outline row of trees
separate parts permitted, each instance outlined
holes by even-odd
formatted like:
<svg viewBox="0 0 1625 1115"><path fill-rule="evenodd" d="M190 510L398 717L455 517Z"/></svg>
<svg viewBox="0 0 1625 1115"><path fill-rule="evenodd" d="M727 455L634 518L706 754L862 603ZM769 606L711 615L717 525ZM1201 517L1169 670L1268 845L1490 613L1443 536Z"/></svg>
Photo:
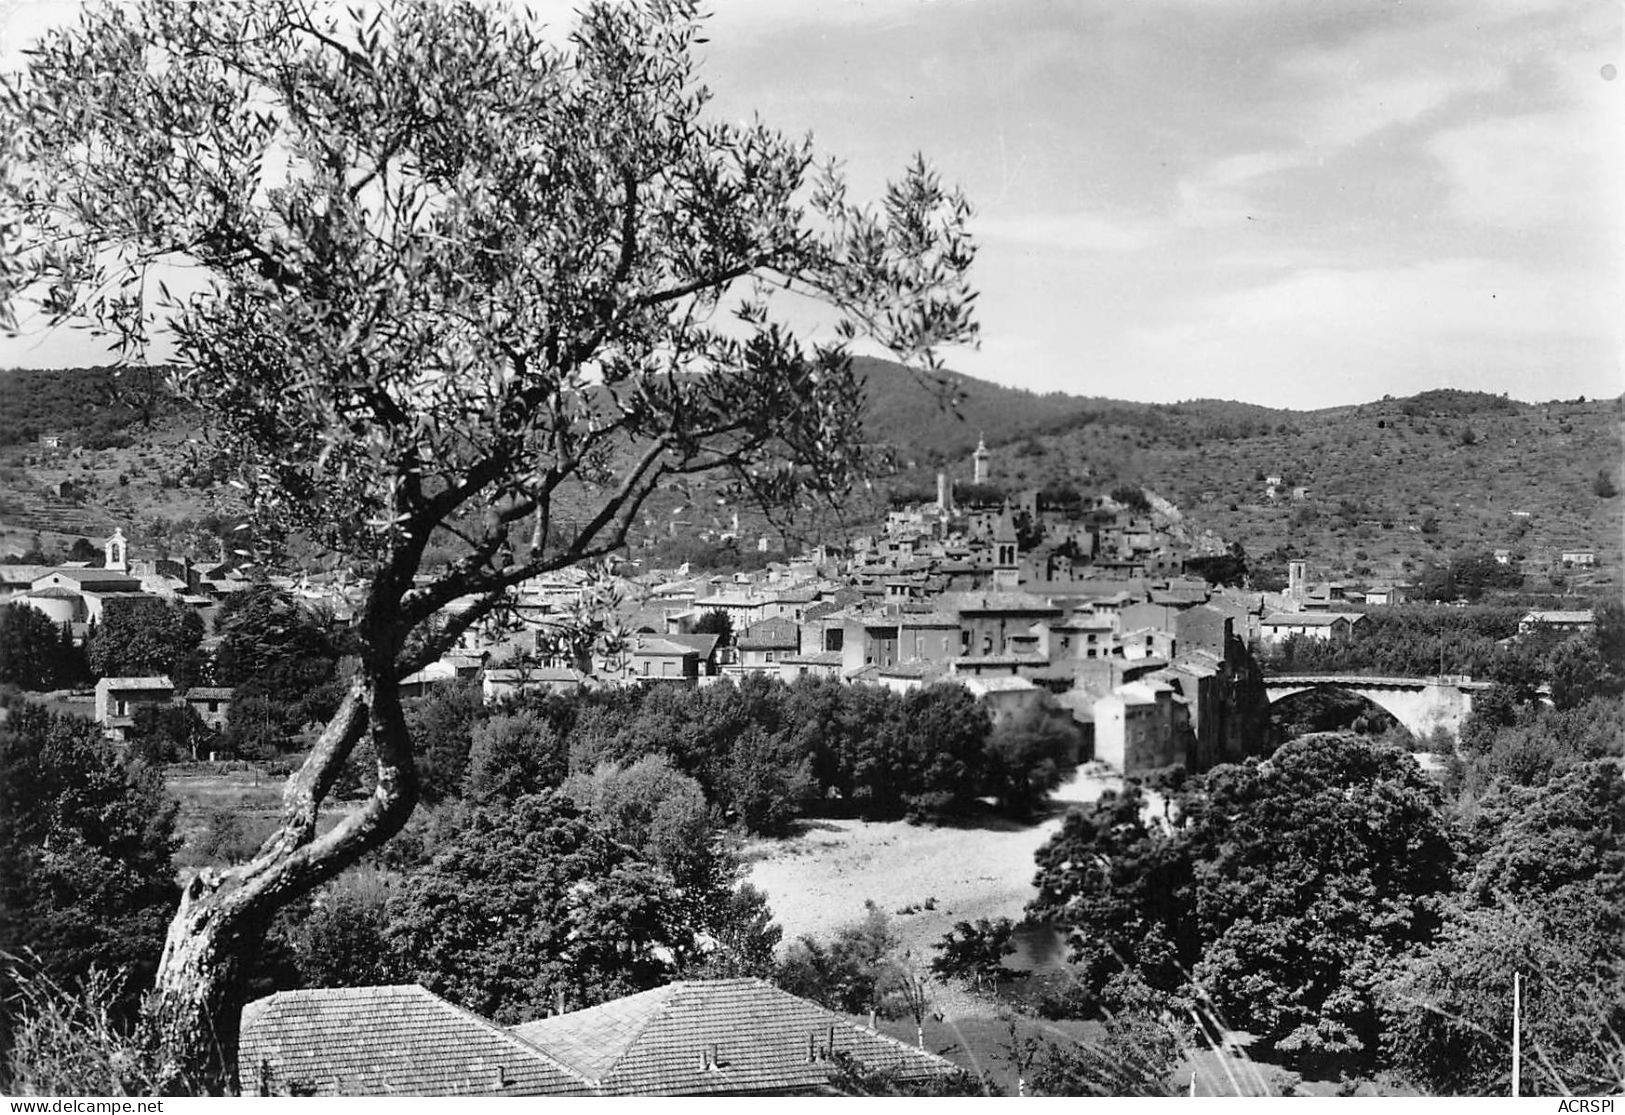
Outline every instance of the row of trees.
<svg viewBox="0 0 1625 1115"><path fill-rule="evenodd" d="M483 706L474 687L453 687L422 700L408 715L424 747L423 794L432 801L463 797L476 802L519 792L541 792L608 763L628 764L659 755L692 779L723 816L753 832L782 833L800 814L837 813L875 818L966 813L988 797L1010 815L1030 816L1074 760L1075 734L1045 718L1017 718L994 727L986 708L960 685L941 684L900 696L888 690L807 678L789 684L753 676L736 684L698 688L663 686L526 697L495 714Z"/></svg>
<svg viewBox="0 0 1625 1115"><path fill-rule="evenodd" d="M1616 696L1625 692L1625 603L1611 597L1596 604L1594 628L1578 636L1538 629L1520 636L1517 627L1526 610L1494 607L1440 608L1425 606L1403 606L1367 611L1356 635L1346 640L1325 640L1293 636L1262 654L1267 668L1280 672L1347 673L1395 676L1429 676L1444 671L1500 682L1527 696L1543 685L1550 685L1552 698L1561 707L1572 707L1594 696Z"/></svg>
<svg viewBox="0 0 1625 1115"><path fill-rule="evenodd" d="M1511 973L1524 973L1526 1064L1540 1057L1541 1070L1525 1074L1526 1090L1617 1090L1625 1029L1625 941L1617 912L1625 895L1625 796L1616 759L1581 759L1528 787L1494 779L1468 815L1457 811L1403 750L1345 734L1302 736L1263 761L1220 767L1165 790L1169 804L1157 815L1138 785L1073 814L1039 855L1038 893L1029 914L1070 931L1074 945L1069 989L1050 1004L1061 1013L1195 1011L1222 1026L1254 1033L1269 1054L1297 1064L1365 1072L1387 1067L1433 1091L1504 1092L1509 1066Z"/></svg>
<svg viewBox="0 0 1625 1115"><path fill-rule="evenodd" d="M98 678L168 674L180 688L206 681L208 665L199 648L205 630L197 611L184 604L153 598L127 598L106 600L100 620L91 623L82 644L76 644L70 625L60 625L26 604L11 604L0 612L0 680L28 690L42 690L80 686Z"/></svg>

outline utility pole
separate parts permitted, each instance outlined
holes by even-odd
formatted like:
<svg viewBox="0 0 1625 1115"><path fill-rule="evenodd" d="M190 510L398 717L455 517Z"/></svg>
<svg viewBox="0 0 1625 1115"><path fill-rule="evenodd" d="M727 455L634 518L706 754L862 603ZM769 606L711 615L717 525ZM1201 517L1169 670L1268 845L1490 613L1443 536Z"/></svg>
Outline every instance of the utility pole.
<svg viewBox="0 0 1625 1115"><path fill-rule="evenodd" d="M1511 1095L1515 1098L1520 1095L1521 1055L1520 1029L1521 997L1521 975L1515 971L1513 989L1513 1017Z"/></svg>

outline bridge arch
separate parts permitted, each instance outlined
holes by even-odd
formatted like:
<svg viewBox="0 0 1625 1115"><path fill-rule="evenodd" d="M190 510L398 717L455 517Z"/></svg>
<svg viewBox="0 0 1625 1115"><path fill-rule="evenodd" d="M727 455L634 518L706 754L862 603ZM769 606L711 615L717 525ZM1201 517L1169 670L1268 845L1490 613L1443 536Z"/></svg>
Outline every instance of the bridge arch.
<svg viewBox="0 0 1625 1115"><path fill-rule="evenodd" d="M1485 686L1465 678L1391 678L1348 676L1299 676L1265 678L1266 695L1270 704L1315 688L1334 688L1361 696L1390 714L1418 740L1425 739L1441 728L1458 738L1464 720L1471 709L1473 692Z"/></svg>

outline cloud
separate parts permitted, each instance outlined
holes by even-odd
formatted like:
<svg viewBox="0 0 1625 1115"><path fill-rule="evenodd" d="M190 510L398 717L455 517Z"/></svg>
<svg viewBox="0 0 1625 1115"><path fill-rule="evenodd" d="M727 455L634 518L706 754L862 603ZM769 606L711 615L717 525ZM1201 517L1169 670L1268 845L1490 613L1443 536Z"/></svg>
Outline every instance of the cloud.
<svg viewBox="0 0 1625 1115"><path fill-rule="evenodd" d="M1224 157L1209 163L1196 173L1181 180L1176 187L1178 203L1175 222L1188 228L1210 228L1233 224L1259 213L1263 206L1251 193L1252 187L1269 176L1305 165L1308 157L1304 151L1282 151L1254 152Z"/></svg>
<svg viewBox="0 0 1625 1115"><path fill-rule="evenodd" d="M82 6L77 0L4 0L0 5L0 72L19 70L24 62L23 51L34 43L47 31L72 23Z"/></svg>
<svg viewBox="0 0 1625 1115"><path fill-rule="evenodd" d="M1027 251L1099 253L1123 253L1139 251L1166 241L1171 230L1165 225L1139 218L1087 213L1050 213L1019 217L977 218L971 228L979 242L1006 245Z"/></svg>
<svg viewBox="0 0 1625 1115"><path fill-rule="evenodd" d="M1134 359L1174 382L1206 383L1204 394L1232 395L1292 406L1355 402L1454 381L1525 396L1547 389L1546 371L1555 366L1601 393L1617 392L1619 379L1618 285L1596 284L1593 276L1539 271L1487 259L1449 259L1396 267L1360 269L1308 268L1277 280L1198 300L1173 321L1133 331Z"/></svg>
<svg viewBox="0 0 1625 1115"><path fill-rule="evenodd" d="M1618 251L1621 222L1621 191L1625 178L1617 135L1609 135L1618 125L1617 110L1604 114L1577 110L1493 118L1441 131L1429 144L1429 150L1442 166L1450 183L1449 212L1457 221L1497 229L1528 231L1570 224L1610 252Z"/></svg>

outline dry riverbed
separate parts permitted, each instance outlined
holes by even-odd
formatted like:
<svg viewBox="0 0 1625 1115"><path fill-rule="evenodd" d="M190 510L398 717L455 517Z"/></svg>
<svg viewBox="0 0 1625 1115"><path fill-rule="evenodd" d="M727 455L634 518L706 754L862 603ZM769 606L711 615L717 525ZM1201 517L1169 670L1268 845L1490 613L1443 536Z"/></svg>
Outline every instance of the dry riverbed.
<svg viewBox="0 0 1625 1115"><path fill-rule="evenodd" d="M902 821L814 820L803 833L786 839L753 841L744 848L751 883L765 891L787 943L804 933L827 939L842 925L862 919L866 900L871 899L891 917L893 926L923 966L934 954L932 946L959 921L1003 917L1019 920L1034 894L1035 852L1059 829L1063 809L1041 823L1026 825L991 819L973 827L914 825ZM1121 787L1121 780L1099 768L1083 768L1054 795L1057 805L1093 801L1104 789ZM973 1001L959 1002L955 995L955 1013L975 1011Z"/></svg>

